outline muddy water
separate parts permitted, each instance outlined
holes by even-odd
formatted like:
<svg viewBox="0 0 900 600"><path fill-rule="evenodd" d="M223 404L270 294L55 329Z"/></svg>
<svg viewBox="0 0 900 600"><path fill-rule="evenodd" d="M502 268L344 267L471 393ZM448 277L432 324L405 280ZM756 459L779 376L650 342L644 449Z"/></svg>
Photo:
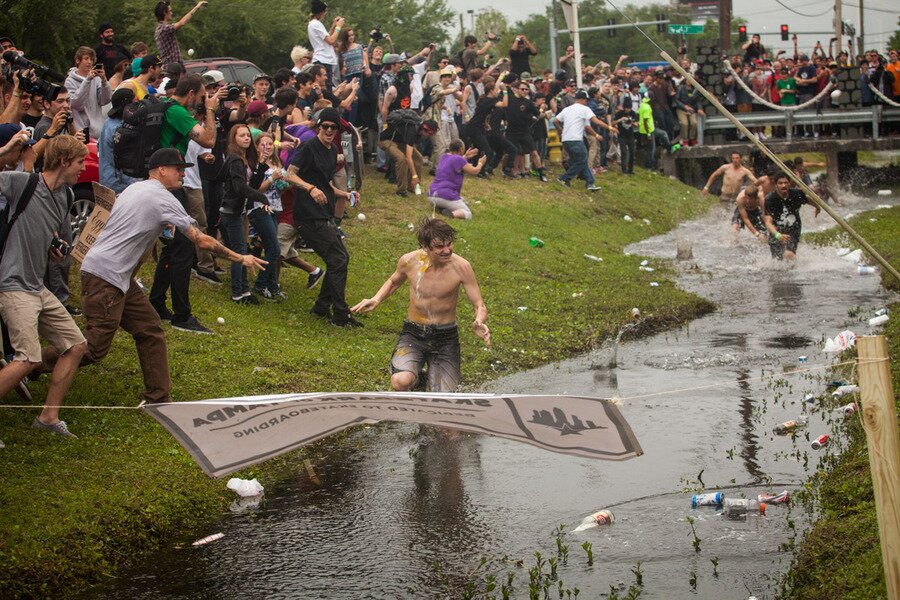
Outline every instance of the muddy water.
<svg viewBox="0 0 900 600"><path fill-rule="evenodd" d="M458 598L484 555L501 582L514 572L515 597L528 597L528 571L536 549L546 558L558 554L554 530L564 522L568 533L586 514L611 507L617 520L613 526L561 536L569 559L557 569L564 588L579 587L581 598L595 598L636 581L632 571L640 560L644 598L773 598L791 555L787 549L811 518L798 506L772 506L767 513L730 521L711 508L690 509L690 491L719 488L732 498L798 488L825 453L840 449L840 438L823 451L810 450L809 438L832 430L828 411L812 411L809 426L793 438L772 434L775 424L801 415L804 393L824 394L829 358L820 351L823 339L849 327L859 335L870 330L862 320L888 300L875 277L857 276L855 266L835 256L834 251L801 245L796 267L773 262L766 249L742 235L736 243L728 233L724 212L716 209L708 217L627 249L650 258L673 258L678 239L692 241L695 260L679 263L681 286L718 302L720 310L683 328L612 348L607 346L582 357L490 382L485 391L587 394L620 397L621 409L641 442L646 455L623 463L583 460L493 438L466 436L453 440L406 425L382 425L358 429L347 442L324 448L313 460L319 483L304 473L268 490L261 507L227 515L214 527L185 538L186 548L167 548L90 596L109 598ZM201 548L190 548L190 540L221 530L226 537ZM595 562L589 566L582 543L591 542ZM875 203L858 199L848 210L858 211ZM808 229L817 226L810 213L803 216ZM690 518L699 541L696 553Z"/></svg>

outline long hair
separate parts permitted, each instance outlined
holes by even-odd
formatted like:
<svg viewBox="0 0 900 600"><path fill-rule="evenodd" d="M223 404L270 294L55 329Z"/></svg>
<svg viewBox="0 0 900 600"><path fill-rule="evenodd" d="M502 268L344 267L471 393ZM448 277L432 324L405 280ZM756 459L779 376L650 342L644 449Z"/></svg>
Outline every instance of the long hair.
<svg viewBox="0 0 900 600"><path fill-rule="evenodd" d="M250 132L249 126L245 124L234 125L228 134L227 155L234 155L240 157L246 164L252 168L256 167L258 163L258 155L256 147L251 138L251 145L245 150L237 145L236 138L237 132L243 128Z"/></svg>
<svg viewBox="0 0 900 600"><path fill-rule="evenodd" d="M347 28L341 32L340 38L340 42L338 52L342 53L349 50L349 35L355 31L351 28Z"/></svg>
<svg viewBox="0 0 900 600"><path fill-rule="evenodd" d="M282 168L283 166L280 157L279 149L275 148L265 164L273 167ZM261 156L259 149L259 145L264 138L266 138L274 142L274 136L269 132L262 132L257 137L254 143L255 149L256 147L257 156Z"/></svg>

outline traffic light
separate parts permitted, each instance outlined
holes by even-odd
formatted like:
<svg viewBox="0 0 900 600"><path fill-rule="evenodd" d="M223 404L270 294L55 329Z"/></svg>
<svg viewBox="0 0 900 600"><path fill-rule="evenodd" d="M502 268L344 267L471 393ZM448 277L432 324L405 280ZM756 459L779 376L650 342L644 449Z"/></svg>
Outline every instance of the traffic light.
<svg viewBox="0 0 900 600"><path fill-rule="evenodd" d="M786 24L782 24L780 29L781 33L781 37L782 41L788 41L789 39L789 26Z"/></svg>
<svg viewBox="0 0 900 600"><path fill-rule="evenodd" d="M611 37L615 37L616 33L616 29L609 29L608 32L608 37L613 38ZM611 19L607 19L607 22L608 26L612 26L616 24L616 20L609 18Z"/></svg>
<svg viewBox="0 0 900 600"><path fill-rule="evenodd" d="M665 23L657 23L657 33L665 33L667 30ZM664 14L660 13L656 15L656 21L664 21L666 17Z"/></svg>
<svg viewBox="0 0 900 600"><path fill-rule="evenodd" d="M739 42L746 42L748 38L747 37L747 29L746 25L739 25L738 30L738 34Z"/></svg>

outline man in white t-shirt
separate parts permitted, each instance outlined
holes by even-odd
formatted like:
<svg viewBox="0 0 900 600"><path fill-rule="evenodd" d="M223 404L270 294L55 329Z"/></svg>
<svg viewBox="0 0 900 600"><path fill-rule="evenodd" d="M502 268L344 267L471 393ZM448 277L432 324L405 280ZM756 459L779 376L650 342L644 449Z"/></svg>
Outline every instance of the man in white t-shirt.
<svg viewBox="0 0 900 600"><path fill-rule="evenodd" d="M594 184L594 177L588 165L588 156L587 147L584 141L584 135L591 135L599 140L600 136L591 126L592 123L600 127L605 128L614 133L618 132L617 127L608 125L595 116L593 111L587 105L588 94L583 90L578 90L575 94L573 104L560 111L553 120L555 128L561 132L561 140L569 159L569 169L557 180L568 187L572 179L580 173L585 179L588 191L594 192L602 189Z"/></svg>
<svg viewBox="0 0 900 600"><path fill-rule="evenodd" d="M312 17L309 22L307 30L309 40L312 47L312 62L322 64L327 69L327 84L329 91L338 84L340 76L335 48L345 21L343 17L335 16L330 30L326 29L322 21L328 9L327 4L321 0L311 0L311 13Z"/></svg>

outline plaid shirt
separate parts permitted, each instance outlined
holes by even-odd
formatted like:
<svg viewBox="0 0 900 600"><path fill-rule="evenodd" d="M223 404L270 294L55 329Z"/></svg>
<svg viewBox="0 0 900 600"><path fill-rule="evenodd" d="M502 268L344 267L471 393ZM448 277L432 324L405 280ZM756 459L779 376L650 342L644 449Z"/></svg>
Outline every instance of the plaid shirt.
<svg viewBox="0 0 900 600"><path fill-rule="evenodd" d="M158 52L163 69L169 64L176 63L183 64L176 36L176 30L173 24L167 23L158 23L155 32L155 40Z"/></svg>

